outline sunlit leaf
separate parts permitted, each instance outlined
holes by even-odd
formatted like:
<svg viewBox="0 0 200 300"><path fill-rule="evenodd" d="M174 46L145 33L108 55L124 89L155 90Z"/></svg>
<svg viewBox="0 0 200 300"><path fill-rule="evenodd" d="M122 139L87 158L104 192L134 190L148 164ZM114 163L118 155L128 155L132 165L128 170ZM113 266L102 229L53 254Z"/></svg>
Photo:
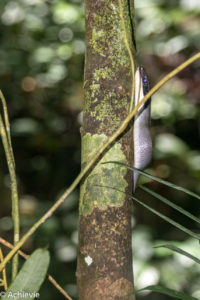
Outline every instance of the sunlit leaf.
<svg viewBox="0 0 200 300"><path fill-rule="evenodd" d="M73 23L78 20L79 16L79 7L74 5L75 4L68 3L64 1L60 1L56 3L53 9L53 15L54 21L58 24L69 23Z"/></svg>
<svg viewBox="0 0 200 300"><path fill-rule="evenodd" d="M186 143L179 138L172 134L167 133L163 133L156 136L155 143L155 151L157 151L159 156L161 157L165 156L169 157L174 156L178 156L178 157L187 153L188 149L188 147Z"/></svg>
<svg viewBox="0 0 200 300"><path fill-rule="evenodd" d="M12 131L12 133L15 135L34 135L41 131L41 127L39 123L35 120L30 118L19 118L12 122L12 127L11 125Z"/></svg>

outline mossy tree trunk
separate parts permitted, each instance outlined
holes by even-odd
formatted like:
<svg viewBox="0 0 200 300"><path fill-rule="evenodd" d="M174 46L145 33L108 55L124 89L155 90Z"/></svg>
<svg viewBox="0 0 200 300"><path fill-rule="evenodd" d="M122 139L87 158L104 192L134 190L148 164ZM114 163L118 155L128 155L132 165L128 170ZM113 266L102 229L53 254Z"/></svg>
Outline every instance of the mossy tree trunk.
<svg viewBox="0 0 200 300"><path fill-rule="evenodd" d="M127 193L131 193L132 183L132 174L128 172L126 168L116 164L100 164L106 161L119 161L129 165L133 164L132 141L132 132L130 128L104 153L101 159L86 176L81 185L79 216L79 245L77 274L79 299L84 300L111 299L134 300L131 240L131 200L123 194L103 186L115 187ZM132 76L130 56L130 51L134 54L134 48L131 18L131 8L128 0L85 0L86 10L86 49L84 93L84 120L81 132L82 138L82 166L88 163L99 148L117 129L128 114L131 96L132 82ZM130 49L129 54L127 47Z"/></svg>

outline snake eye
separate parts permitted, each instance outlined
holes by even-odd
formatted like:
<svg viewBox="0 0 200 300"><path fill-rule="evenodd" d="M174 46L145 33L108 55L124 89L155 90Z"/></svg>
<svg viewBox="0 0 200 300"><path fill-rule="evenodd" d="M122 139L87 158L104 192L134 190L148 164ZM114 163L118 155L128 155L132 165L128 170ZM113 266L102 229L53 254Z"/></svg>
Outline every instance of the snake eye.
<svg viewBox="0 0 200 300"><path fill-rule="evenodd" d="M151 160L152 154L152 140L150 132L150 111L151 99L148 99L138 110L135 116L134 123L133 135L134 147L134 167L143 170L148 165ZM149 85L146 73L145 74L144 68L140 67L136 69L135 80L135 107L139 103L148 92L149 90ZM140 174L136 171L134 171L133 181L133 192L135 192L137 182Z"/></svg>

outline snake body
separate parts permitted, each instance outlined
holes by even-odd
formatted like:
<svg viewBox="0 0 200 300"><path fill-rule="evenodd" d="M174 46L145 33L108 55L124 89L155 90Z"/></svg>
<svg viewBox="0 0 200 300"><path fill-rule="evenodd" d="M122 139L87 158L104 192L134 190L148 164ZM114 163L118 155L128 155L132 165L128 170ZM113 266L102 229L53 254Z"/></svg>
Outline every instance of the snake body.
<svg viewBox="0 0 200 300"><path fill-rule="evenodd" d="M134 127L133 131L134 149L134 167L143 170L148 165L151 160L152 156L152 140L150 130L150 114L151 98L149 98L144 104L140 106L135 116ZM142 100L149 90L149 85L148 81L147 76L142 66L136 69L135 78L135 106ZM135 192L137 182L140 174L136 171L134 171L133 182L133 191Z"/></svg>

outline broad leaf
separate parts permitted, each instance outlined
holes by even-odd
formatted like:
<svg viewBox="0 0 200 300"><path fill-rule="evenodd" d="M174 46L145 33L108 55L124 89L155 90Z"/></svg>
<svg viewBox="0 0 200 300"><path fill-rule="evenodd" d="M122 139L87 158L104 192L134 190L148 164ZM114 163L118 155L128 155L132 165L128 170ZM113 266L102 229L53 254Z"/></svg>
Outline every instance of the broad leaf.
<svg viewBox="0 0 200 300"><path fill-rule="evenodd" d="M5 295L4 300L8 300L12 298L16 300L27 298L30 299L34 299L36 294L45 278L50 260L48 251L44 249L38 249L33 252L33 253L24 264L20 271L13 282L11 284L8 289L8 290Z"/></svg>

